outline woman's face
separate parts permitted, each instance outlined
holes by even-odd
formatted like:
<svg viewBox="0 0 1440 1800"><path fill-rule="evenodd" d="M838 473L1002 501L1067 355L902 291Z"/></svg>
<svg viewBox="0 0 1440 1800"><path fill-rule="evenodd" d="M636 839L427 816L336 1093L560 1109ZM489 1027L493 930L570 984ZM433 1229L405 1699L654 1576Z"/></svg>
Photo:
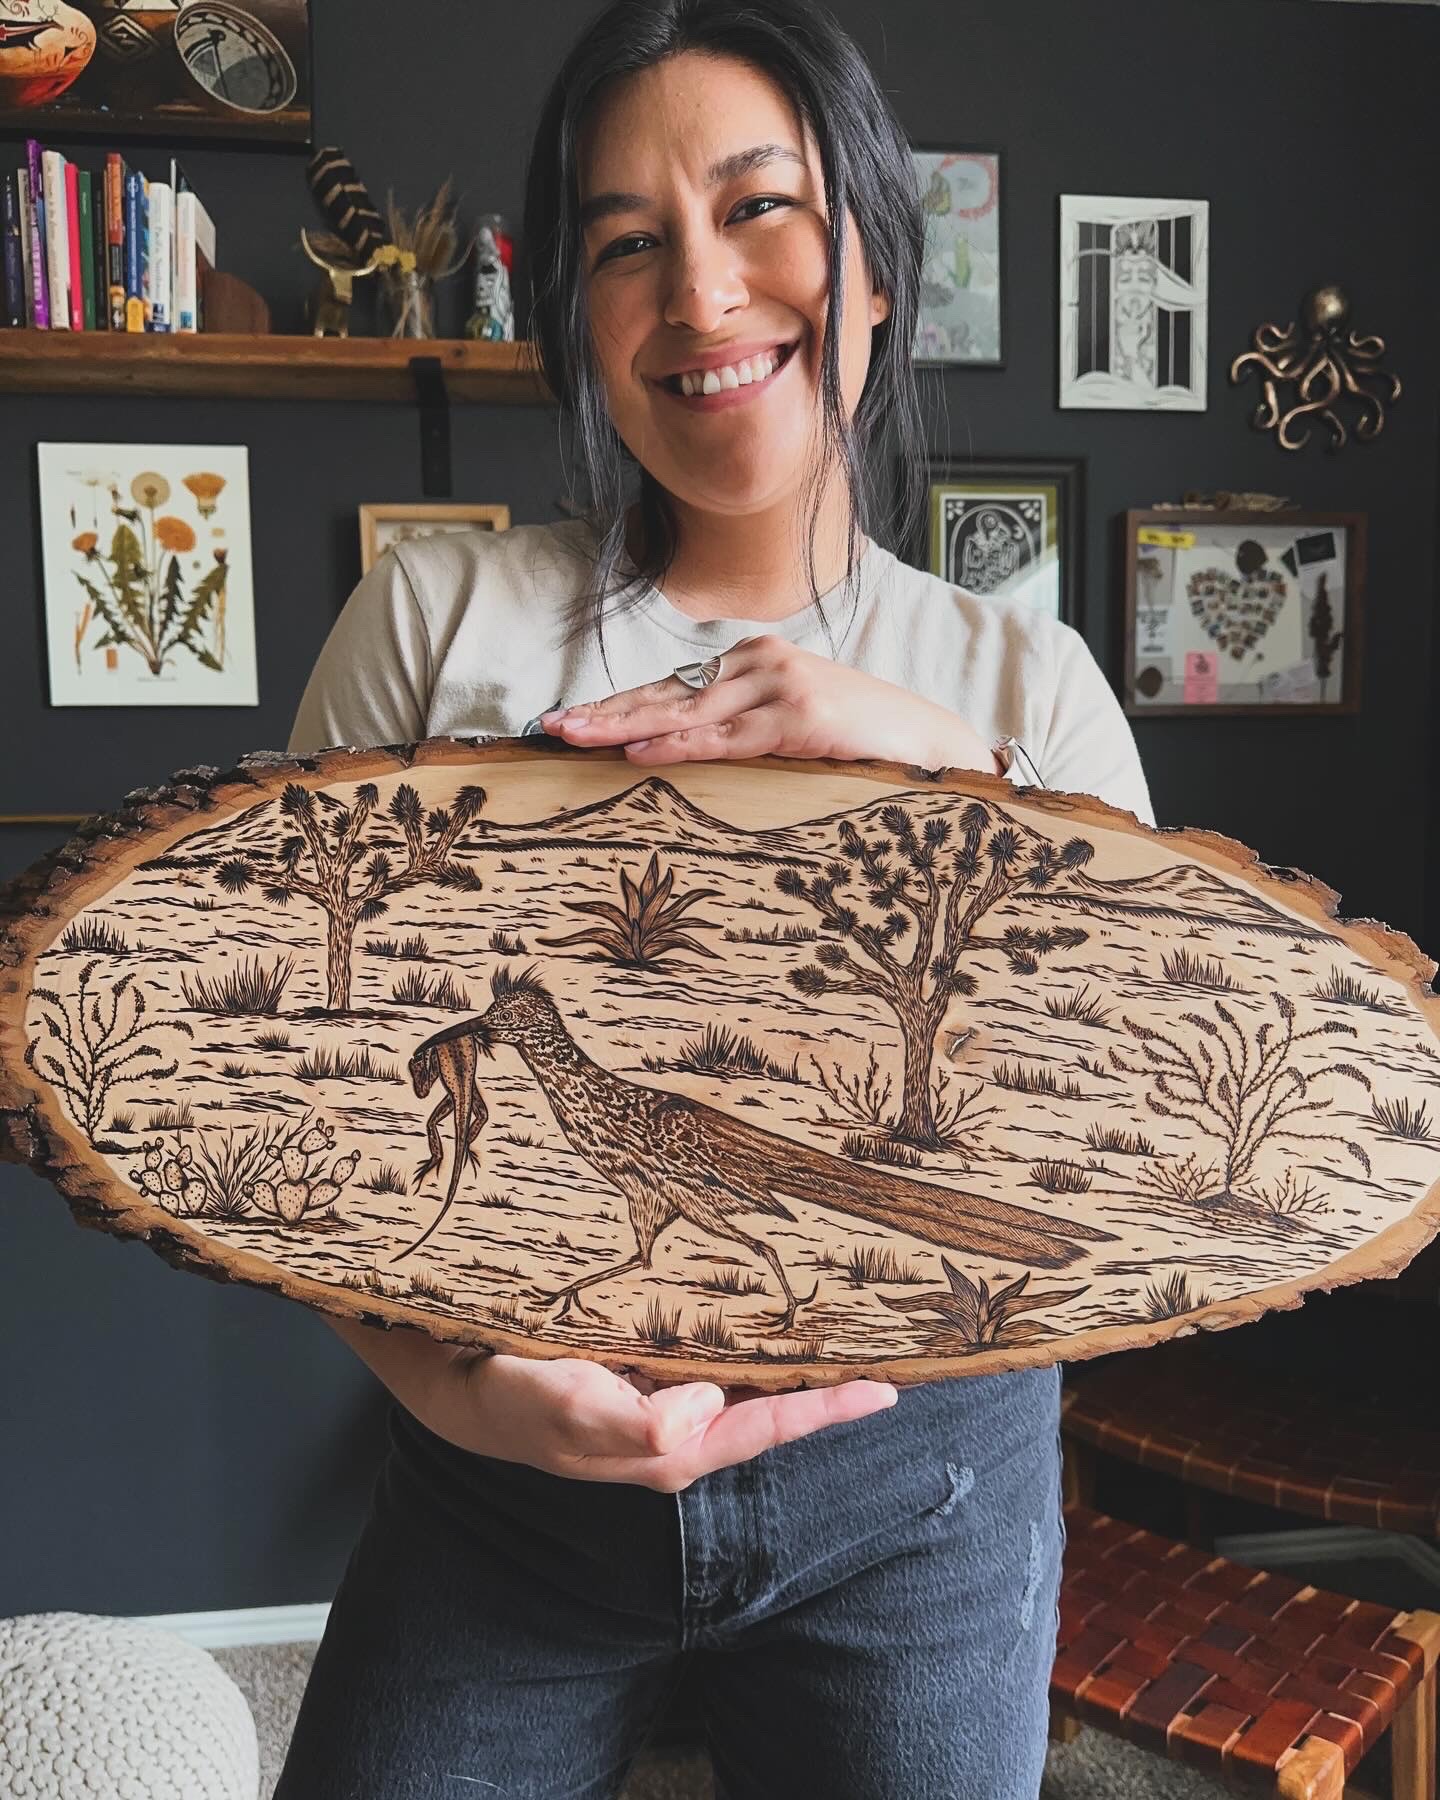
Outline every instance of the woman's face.
<svg viewBox="0 0 1440 1800"><path fill-rule="evenodd" d="M686 53L616 82L593 107L579 145L583 272L595 349L612 421L631 453L675 499L709 513L747 514L793 501L824 438L820 400L820 347L828 306L824 186L818 151L784 92L769 77L738 59ZM853 415L868 370L872 327L888 316L889 300L871 292L858 230L848 217L839 367L844 410Z"/></svg>

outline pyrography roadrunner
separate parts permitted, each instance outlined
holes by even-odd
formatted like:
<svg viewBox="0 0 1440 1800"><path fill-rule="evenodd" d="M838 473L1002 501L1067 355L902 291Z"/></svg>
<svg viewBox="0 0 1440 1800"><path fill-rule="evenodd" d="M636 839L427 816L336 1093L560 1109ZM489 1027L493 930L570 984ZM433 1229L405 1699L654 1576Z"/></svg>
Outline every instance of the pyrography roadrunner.
<svg viewBox="0 0 1440 1800"><path fill-rule="evenodd" d="M936 1244L1040 1267L1062 1268L1082 1254L1071 1240L1114 1241L1100 1229L861 1165L753 1126L692 1098L620 1077L593 1061L572 1038L550 993L532 970L516 975L501 969L491 979L492 1003L484 1013L436 1034L432 1046L470 1037L488 1055L501 1043L515 1048L542 1089L559 1126L572 1148L623 1193L637 1245L635 1254L545 1297L544 1305L563 1302L557 1318L587 1310L578 1297L580 1290L638 1267L649 1269L656 1239L677 1218L741 1244L767 1261L786 1297L772 1334L792 1331L796 1312L819 1292L797 1299L774 1247L741 1228L734 1215L757 1212L795 1221L778 1192L893 1227Z"/></svg>

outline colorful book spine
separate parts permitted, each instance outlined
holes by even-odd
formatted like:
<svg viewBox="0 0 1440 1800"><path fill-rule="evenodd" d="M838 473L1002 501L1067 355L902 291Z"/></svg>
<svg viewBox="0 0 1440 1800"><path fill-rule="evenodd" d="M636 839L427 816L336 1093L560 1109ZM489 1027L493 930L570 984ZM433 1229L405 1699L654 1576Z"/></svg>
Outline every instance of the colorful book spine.
<svg viewBox="0 0 1440 1800"><path fill-rule="evenodd" d="M71 330L84 330L84 263L80 216L79 169L74 163L63 161L63 172L65 191L67 263L67 287Z"/></svg>
<svg viewBox="0 0 1440 1800"><path fill-rule="evenodd" d="M105 175L103 169L89 173L90 191L91 245L88 265L91 291L94 307L94 329L105 330L109 329L105 226Z"/></svg>
<svg viewBox="0 0 1440 1800"><path fill-rule="evenodd" d="M3 236L3 322L8 327L22 327L25 321L24 291L25 273L23 264L18 179L18 172L10 171L5 174L0 191L0 232Z"/></svg>
<svg viewBox="0 0 1440 1800"><path fill-rule="evenodd" d="M65 159L58 151L44 150L41 155L42 189L45 214L45 243L50 325L51 329L69 329L71 324L68 281L69 257L69 236L66 207Z"/></svg>
<svg viewBox="0 0 1440 1800"><path fill-rule="evenodd" d="M152 285L149 195L150 181L142 172L139 176L139 194L141 292L144 328L149 331L152 317L153 294Z"/></svg>
<svg viewBox="0 0 1440 1800"><path fill-rule="evenodd" d="M80 262L80 283L82 303L82 329L93 331L96 327L95 282L95 247L92 176L88 170L78 170L76 184Z"/></svg>
<svg viewBox="0 0 1440 1800"><path fill-rule="evenodd" d="M117 152L107 155L105 188L106 226L106 266L110 330L124 331L126 327L126 277L125 180L127 172L123 158Z"/></svg>
<svg viewBox="0 0 1440 1800"><path fill-rule="evenodd" d="M169 183L156 180L148 184L150 303L149 330L169 333L172 327L173 259L173 191Z"/></svg>
<svg viewBox="0 0 1440 1800"><path fill-rule="evenodd" d="M31 292L35 327L44 329L50 326L48 268L44 194L42 176L42 149L37 139L30 138L26 140L28 186L30 205L29 209L31 280Z"/></svg>
<svg viewBox="0 0 1440 1800"><path fill-rule="evenodd" d="M125 301L124 327L127 332L143 332L145 328L143 290L143 178L138 171L128 171L126 175L124 197Z"/></svg>
<svg viewBox="0 0 1440 1800"><path fill-rule="evenodd" d="M33 203L30 192L28 169L22 166L17 173L17 188L20 207L20 214L25 313L25 325L34 328L35 321L33 288L31 275L32 263L32 242L34 230Z"/></svg>

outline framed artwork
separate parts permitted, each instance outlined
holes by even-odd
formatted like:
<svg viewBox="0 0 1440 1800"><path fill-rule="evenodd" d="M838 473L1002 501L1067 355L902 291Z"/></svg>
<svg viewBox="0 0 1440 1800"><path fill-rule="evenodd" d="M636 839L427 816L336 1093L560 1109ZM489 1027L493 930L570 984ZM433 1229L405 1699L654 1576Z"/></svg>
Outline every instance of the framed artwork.
<svg viewBox="0 0 1440 1800"><path fill-rule="evenodd" d="M56 138L102 133L111 141L129 135L155 140L221 140L308 145L311 138L310 0L4 0L0 7L0 129Z"/></svg>
<svg viewBox="0 0 1440 1800"><path fill-rule="evenodd" d="M954 460L930 458L928 568L949 583L982 596L1023 599L1071 625L1079 626L1079 587L1082 553L1084 464L1079 460L1050 461L1026 458Z"/></svg>
<svg viewBox="0 0 1440 1800"><path fill-rule="evenodd" d="M915 148L912 152L927 229L914 359L919 364L1004 368L1002 320L1002 153L985 149Z"/></svg>
<svg viewBox="0 0 1440 1800"><path fill-rule="evenodd" d="M45 610L51 703L56 706L255 706L258 702L246 446L43 443L37 446Z"/></svg>
<svg viewBox="0 0 1440 1800"><path fill-rule="evenodd" d="M1366 522L1363 514L1166 509L1124 514L1125 586L1124 706L1131 716L1254 712L1353 713L1359 709Z"/></svg>
<svg viewBox="0 0 1440 1800"><path fill-rule="evenodd" d="M362 573L367 573L389 547L396 542L439 533L479 529L504 531L510 524L509 505L488 505L457 503L365 503L359 509Z"/></svg>
<svg viewBox="0 0 1440 1800"><path fill-rule="evenodd" d="M1208 334L1208 201L1060 196L1060 408L1205 411Z"/></svg>

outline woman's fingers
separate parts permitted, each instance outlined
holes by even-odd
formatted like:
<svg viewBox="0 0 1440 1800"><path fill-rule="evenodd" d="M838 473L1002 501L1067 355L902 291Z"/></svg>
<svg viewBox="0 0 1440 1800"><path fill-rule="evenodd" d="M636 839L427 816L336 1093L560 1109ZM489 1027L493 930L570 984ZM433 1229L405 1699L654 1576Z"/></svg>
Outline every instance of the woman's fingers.
<svg viewBox="0 0 1440 1800"><path fill-rule="evenodd" d="M527 1365L513 1374L518 1389L513 1404L531 1412L557 1458L564 1463L580 1459L661 1456L674 1450L724 1407L724 1391L714 1382L690 1382L643 1393L636 1385L598 1364L579 1359L519 1360Z"/></svg>
<svg viewBox="0 0 1440 1800"><path fill-rule="evenodd" d="M738 673L705 689L693 690L672 679L622 694L590 707L575 709L551 721L546 730L576 745L607 745L622 744L731 720L762 703L770 691L762 675Z"/></svg>
<svg viewBox="0 0 1440 1800"><path fill-rule="evenodd" d="M624 746L628 760L641 765L659 765L693 761L738 760L774 754L783 741L783 724L779 707L763 704L728 720L687 725L678 730L626 741Z"/></svg>
<svg viewBox="0 0 1440 1800"><path fill-rule="evenodd" d="M680 1492L701 1476L751 1459L771 1448L836 1424L851 1422L895 1403L898 1394L887 1384L860 1379L834 1387L743 1400L727 1405L666 1452L640 1457L599 1459L580 1473L592 1479L633 1483L668 1492Z"/></svg>

